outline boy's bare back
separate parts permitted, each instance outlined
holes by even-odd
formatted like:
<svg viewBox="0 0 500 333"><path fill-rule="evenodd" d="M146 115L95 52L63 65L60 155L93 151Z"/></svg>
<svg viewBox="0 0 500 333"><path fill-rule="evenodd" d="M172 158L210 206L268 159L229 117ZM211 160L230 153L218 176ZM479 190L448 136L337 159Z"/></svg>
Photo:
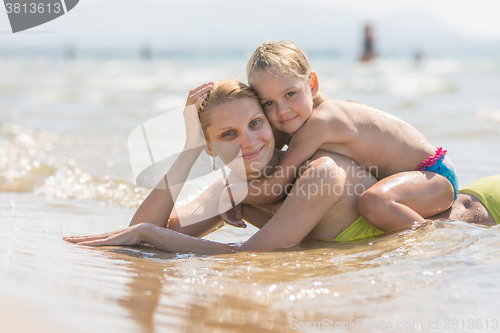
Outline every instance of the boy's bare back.
<svg viewBox="0 0 500 333"><path fill-rule="evenodd" d="M416 129L402 120L387 113L359 103L347 101L328 100L313 110L310 117L294 135L291 145L294 149L307 150L317 148L349 157L367 169L380 179L399 172L414 170L427 158L435 153L435 147Z"/></svg>

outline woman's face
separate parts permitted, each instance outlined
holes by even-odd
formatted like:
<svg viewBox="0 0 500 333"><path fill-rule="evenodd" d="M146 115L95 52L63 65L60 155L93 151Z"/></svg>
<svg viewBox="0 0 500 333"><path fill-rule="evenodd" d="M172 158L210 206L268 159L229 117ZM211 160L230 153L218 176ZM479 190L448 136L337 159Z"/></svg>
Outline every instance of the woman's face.
<svg viewBox="0 0 500 333"><path fill-rule="evenodd" d="M209 148L212 152L212 156L218 156L232 169L237 172L233 166L238 165L244 165L247 179L252 178L269 165L273 156L275 143L272 129L260 105L256 100L250 98L234 99L214 108L210 112L211 125L205 131L209 141Z"/></svg>

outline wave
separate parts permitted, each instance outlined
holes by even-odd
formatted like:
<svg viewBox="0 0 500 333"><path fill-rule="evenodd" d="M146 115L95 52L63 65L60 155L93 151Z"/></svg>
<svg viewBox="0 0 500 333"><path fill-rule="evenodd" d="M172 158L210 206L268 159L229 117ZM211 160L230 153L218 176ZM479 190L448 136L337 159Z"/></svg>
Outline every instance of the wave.
<svg viewBox="0 0 500 333"><path fill-rule="evenodd" d="M82 171L78 168L64 167L56 169L55 173L44 180L43 184L35 188L33 192L38 195L44 195L50 198L65 199L99 199L106 202L119 204L125 207L137 208L146 197L149 191L130 183L120 180L113 179L108 175L101 178L92 176L90 173Z"/></svg>
<svg viewBox="0 0 500 333"><path fill-rule="evenodd" d="M476 110L475 114L478 119L490 122L496 123L500 123L500 109L481 108L481 109Z"/></svg>
<svg viewBox="0 0 500 333"><path fill-rule="evenodd" d="M44 179L51 175L57 168L47 155L53 149L52 142L53 141L52 134L45 132L38 132L31 127L23 127L9 124L5 124L0 127L0 133L6 138L0 142L0 191L18 191L22 192L31 190L38 184L42 183Z"/></svg>
<svg viewBox="0 0 500 333"><path fill-rule="evenodd" d="M0 128L0 132L4 138L0 143L0 192L14 191L19 192L27 192L31 191L35 194L57 199L98 199L108 202L117 203L126 207L138 207L148 194L149 190L141 188L129 182L114 178L109 175L98 177L77 167L72 166L74 160L57 151L58 145L67 143L68 138L61 135L46 131L39 131L32 127L26 127L10 124L3 124Z"/></svg>

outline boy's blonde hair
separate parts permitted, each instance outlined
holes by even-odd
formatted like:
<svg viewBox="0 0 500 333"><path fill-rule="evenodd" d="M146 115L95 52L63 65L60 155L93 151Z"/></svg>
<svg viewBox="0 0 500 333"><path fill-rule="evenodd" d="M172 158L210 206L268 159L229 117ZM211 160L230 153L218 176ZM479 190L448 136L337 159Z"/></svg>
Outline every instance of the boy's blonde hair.
<svg viewBox="0 0 500 333"><path fill-rule="evenodd" d="M255 100L260 105L258 97L254 90L247 85L234 79L222 79L214 83L212 88L198 110L201 125L206 138L207 136L206 130L211 124L211 110L227 102L238 99L249 98Z"/></svg>
<svg viewBox="0 0 500 333"><path fill-rule="evenodd" d="M251 85L251 74L260 71L266 70L273 74L279 73L309 80L309 75L313 70L305 54L297 45L290 41L271 41L262 43L254 52L247 63L247 76L249 84ZM315 107L328 99L320 89L313 99L313 107Z"/></svg>

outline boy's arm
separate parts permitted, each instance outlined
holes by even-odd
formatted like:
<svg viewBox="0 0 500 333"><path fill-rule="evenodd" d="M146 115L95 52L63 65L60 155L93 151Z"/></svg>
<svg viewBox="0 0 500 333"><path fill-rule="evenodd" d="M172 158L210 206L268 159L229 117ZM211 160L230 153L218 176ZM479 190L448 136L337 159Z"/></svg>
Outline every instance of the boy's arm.
<svg viewBox="0 0 500 333"><path fill-rule="evenodd" d="M297 175L302 164L312 156L326 140L326 137L322 122L318 119L309 119L294 135L287 150L282 157L276 168L270 176L263 176L257 179L250 181L248 188L248 194L242 203L257 205L272 203L277 201L284 197L288 185L293 183Z"/></svg>
<svg viewBox="0 0 500 333"><path fill-rule="evenodd" d="M285 145L289 145L290 137L291 139L291 134L286 133L273 128L273 133L275 141L275 148L281 151Z"/></svg>

